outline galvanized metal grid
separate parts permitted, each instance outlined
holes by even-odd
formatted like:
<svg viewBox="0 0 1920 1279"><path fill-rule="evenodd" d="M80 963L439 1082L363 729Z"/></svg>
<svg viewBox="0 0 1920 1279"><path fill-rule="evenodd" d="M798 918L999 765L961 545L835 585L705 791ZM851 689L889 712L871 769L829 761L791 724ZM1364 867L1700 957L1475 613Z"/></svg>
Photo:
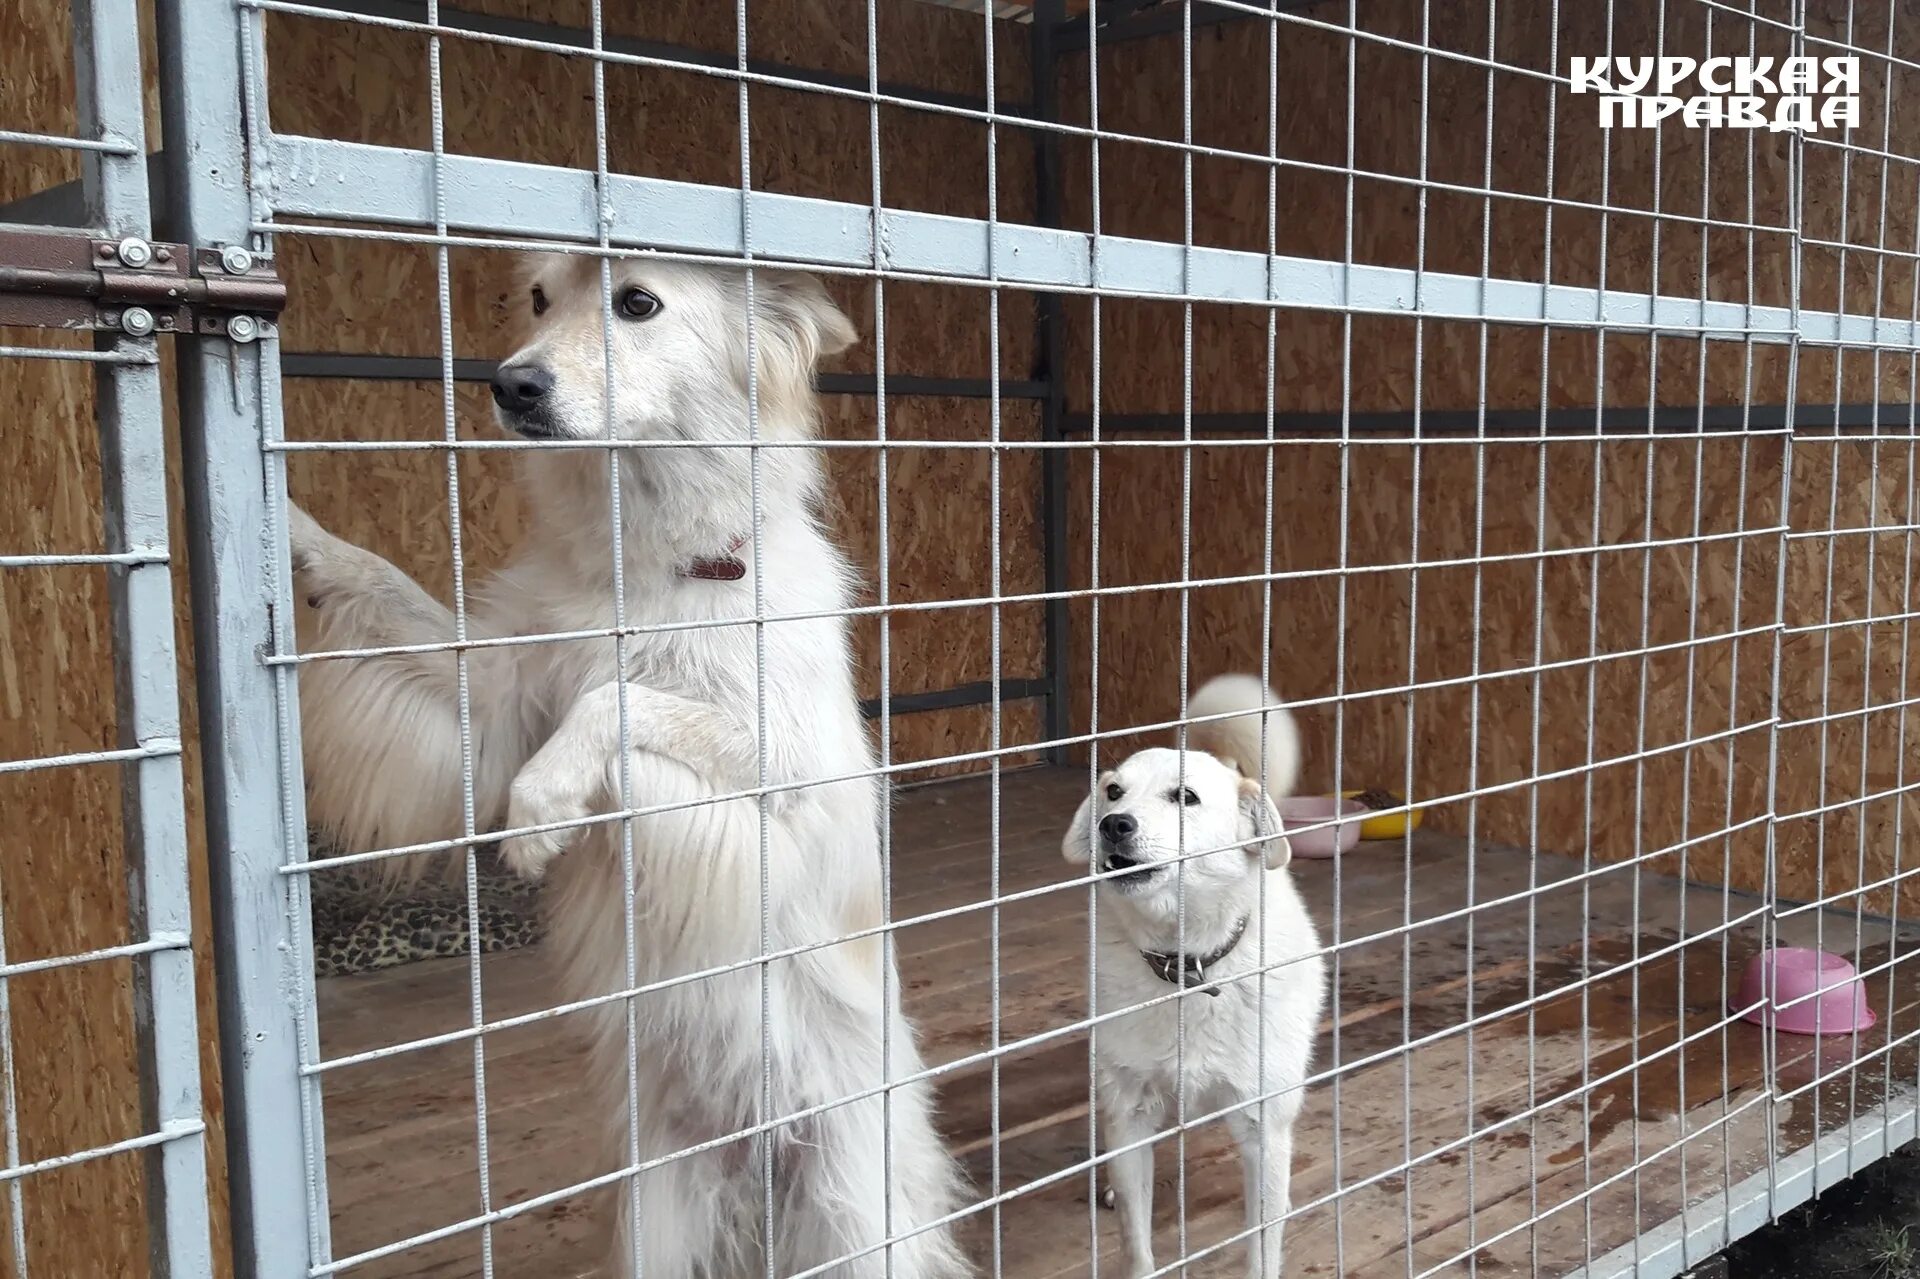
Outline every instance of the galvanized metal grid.
<svg viewBox="0 0 1920 1279"><path fill-rule="evenodd" d="M115 827L127 885L126 942L77 952L19 957L20 939L8 936L0 903L0 1125L4 1133L5 1251L0 1266L16 1276L65 1273L72 1262L63 1238L47 1246L59 1188L49 1174L133 1154L142 1160L149 1273L184 1279L213 1275L197 1014L174 625L175 565L169 548L168 473L159 347L151 327L132 322L85 345L36 331L14 329L0 349L0 367L22 372L31 361L90 367L92 424L32 422L38 432L98 430L100 547L36 545L0 553L0 574L65 579L99 573L109 601L114 747L0 761L18 796L41 781L95 768L119 771L120 813L95 815ZM70 8L76 90L72 102L37 104L51 114L71 106L72 133L0 129L0 152L23 156L26 148L72 153L82 174L74 224L80 234L118 243L121 262L144 265L153 239L138 14L133 0L83 0ZM81 972L96 965L119 974L131 994L133 1043L90 1043L98 1063L132 1057L141 1087L134 1130L96 1146L66 1147L40 1122L48 1079L36 1069L29 1089L15 1067L22 1037L13 1014L16 984L25 977L28 1034L42 1034L50 986L30 984L34 976ZM67 884L76 894L94 892L76 878ZM59 642L61 637L36 635L24 643Z"/></svg>
<svg viewBox="0 0 1920 1279"><path fill-rule="evenodd" d="M308 874L293 676L305 664L447 648L466 656L480 647L601 636L618 641L672 627L631 627L622 607L611 629L546 637L470 641L466 636L458 519L453 519L457 632L452 643L329 652L297 652L289 633L284 547L284 469L290 453L404 449L444 452L449 502L457 510L463 452L568 446L457 438L453 427L453 382L479 372L453 349L448 254L465 247L564 248L607 260L637 251L676 259L794 263L873 281L878 329L875 440L803 446L871 450L878 466L882 523L878 604L843 612L880 618L884 680L889 619L907 610L991 610L995 677L989 690L993 743L984 750L938 760L988 770L994 791L991 854L997 868L990 898L972 905L994 942L990 1049L924 1073L932 1079L983 1062L993 1071L995 1132L999 1129L998 1067L1004 1056L1038 1042L1089 1033L1127 1011L1090 1007L1087 1016L1022 1041L1002 1037L998 948L999 909L1020 897L998 888L1000 766L1036 746L1062 751L1194 722L1185 714L1189 671L1182 670L1180 719L1151 725L1102 725L1076 732L1065 715L1068 680L1087 688L1099 716L1098 611L1103 600L1144 591L1176 592L1181 600L1181 654L1195 588L1332 578L1347 622L1347 584L1363 575L1404 576L1412 584L1405 681L1375 688L1283 689L1296 709L1333 713L1336 792L1348 708L1363 699L1393 699L1464 684L1474 692L1469 759L1482 732L1478 693L1496 680L1530 683L1533 697L1532 766L1523 777L1482 778L1475 771L1460 793L1420 797L1428 804L1462 803L1473 842L1479 800L1766 734L1773 777L1794 734L1845 714L1897 716L1902 769L1891 787L1872 787L1863 747L1858 761L1841 761L1816 806L1735 812L1731 784L1719 827L1648 849L1639 840L1627 862L1600 862L1589 841L1579 886L1762 827L1776 841L1796 823L1813 823L1824 863L1824 817L1836 811L1892 804L1912 788L1904 775L1906 630L1912 602L1864 618L1787 616L1784 585L1774 589L1771 616L1744 615L1703 634L1690 615L1686 640L1655 642L1644 602L1656 555L1691 556L1720 542L1740 547L1741 574L1778 575L1801 547L1872 533L1903 537L1910 558L1912 505L1904 513L1874 511L1865 530L1797 509L1775 526L1748 523L1744 491L1733 530L1709 532L1703 522L1697 482L1707 434L1736 433L1749 471L1749 447L1788 440L1790 457L1836 451L1865 422L1876 473L1882 449L1911 451L1915 432L1910 405L1824 405L1810 392L1774 408L1610 403L1603 376L1589 410L1548 408L1551 335L1589 334L1757 350L1833 349L1836 363L1907 358L1920 346L1920 304L1902 314L1851 309L1849 297L1799 298L1790 307L1710 297L1704 270L1697 296L1659 292L1661 233L1744 235L1750 258L1757 236L1786 236L1799 248L1812 243L1798 226L1712 216L1709 209L1649 210L1494 189L1493 130L1484 138L1485 172L1478 186L1363 172L1356 164L1352 67L1363 42L1404 48L1421 58L1421 129L1430 126L1427 73L1437 59L1484 69L1490 98L1502 76L1559 85L1549 100L1559 112L1567 78L1500 61L1492 7L1482 55L1441 46L1429 4L1417 42L1367 31L1361 5L1339 13L1251 3L1160 6L1139 18L1182 49L1183 124L1179 141L1102 132L1097 75L1085 126L1060 124L1049 59L1061 48L1085 47L1097 66L1103 41L1118 37L1101 23L1067 21L1058 3L1041 5L1031 34L982 16L984 40L1032 39L1039 58L1030 110L1004 110L990 71L980 102L968 105L882 85L874 30L885 11L869 0L865 85L759 65L746 56L753 15L739 4L740 47L731 61L632 46L609 36L597 5L583 34L458 15L429 0L424 6L181 0L164 35L179 84L169 93L170 168L196 243L317 235L428 245L435 252L441 354L426 370L440 379L446 416L442 439L407 444L284 439L279 408L280 353L273 340L242 348L209 342L182 364L189 416L195 532L212 568L197 585L203 707L249 708L246 715L204 715L222 726L209 745L209 790L218 846L233 849L221 891L240 1255L254 1274L341 1274L456 1231L480 1236L483 1272L492 1273L491 1229L584 1188L581 1184L513 1203L495 1202L486 1167L485 1040L489 1034L776 958L644 985L635 981L630 944L627 990L516 1018L487 1020L480 1005L483 966L471 966L472 1026L332 1059L318 1051L310 963L306 955ZM605 67L633 65L709 75L739 86L744 175L752 95L757 87L831 93L867 103L874 164L871 200L845 203L611 173L608 167ZM330 1243L322 1083L329 1074L430 1047L471 1042L479 1117L479 1210L425 1233L338 1258ZM1274 252L1276 188L1300 162L1283 159L1271 125L1264 154L1230 153L1193 142L1193 43L1196 26L1226 20L1266 23L1271 69L1283 40L1304 26L1344 37L1349 65L1345 175L1348 225L1341 259L1287 258ZM898 280L985 290L996 319L1004 290L1039 292L1044 373L1026 392L1044 403L1044 436L1011 444L1001 437L999 407L1015 389L1003 381L995 354L984 389L994 411L988 439L924 442L889 437L885 288ZM269 127L263 25L275 12L381 26L422 36L434 89L433 145L423 151L279 134ZM1694 432L1697 444L1691 533L1657 535L1651 502L1660 480L1647 450L1647 526L1640 537L1608 541L1597 466L1589 536L1571 547L1549 546L1543 449L1536 546L1530 553L1485 551L1486 459L1493 448L1541 441L1591 444L1596 460L1620 443ZM589 170L451 154L444 143L440 51L452 40L483 40L594 60L595 166ZM1911 1081L1895 1078L1893 1042L1881 1049L1881 1099L1857 1108L1848 1100L1847 1123L1805 1151L1783 1151L1763 1174L1739 1183L1723 1165L1725 1189L1695 1204L1673 1225L1644 1222L1645 1232L1619 1253L1589 1257L1588 1274L1671 1274L1908 1137L1914 1122ZM913 448L986 449L994 461L994 576L986 596L902 605L886 576L886 466L889 453ZM953 113L986 126L989 175L997 174L998 140L1010 128L1040 136L1038 225L1003 222L997 211L997 181L984 220L913 212L890 205L880 187L881 106ZM1447 446L1474 450L1475 553L1435 560L1422 555L1417 524L1406 558L1385 565L1348 562L1349 497L1359 482L1352 463L1372 444ZM1421 575L1444 567L1475 570L1469 623L1479 632L1483 616L1479 573L1494 564L1533 564L1537 583L1531 663L1486 670L1476 647L1470 675L1422 679L1415 638L1421 610L1443 606L1420 592ZM1353 322L1361 316L1412 321L1417 369L1431 325L1470 323L1478 328L1479 409L1415 403L1410 418L1371 424L1354 412ZM1173 580L1123 586L1101 584L1099 515L1102 455L1137 449L1182 466L1181 571ZM1102 410L1101 302L1134 297L1181 306L1185 408L1152 422L1110 422ZM1901 625L1902 695L1892 704L1873 703L1868 689L1857 712L1824 705L1815 721L1781 716L1780 681L1792 636L1824 636L1887 622ZM1492 279L1483 237L1480 274L1449 274L1427 269L1426 204L1437 193L1543 204L1548 257L1539 279ZM1260 573L1196 577L1191 558L1194 447L1242 449L1262 462L1268 515ZM1651 658L1772 636L1771 670L1736 668L1730 680L1772 681L1768 713L1696 725L1690 709L1677 739L1648 724L1648 671ZM1639 644L1624 650L1603 649L1597 592L1588 617L1588 653L1572 662L1545 659L1541 638L1546 566L1554 560L1637 560L1643 582ZM1194 306L1227 304L1266 312L1265 413L1205 421L1193 408ZM1335 1190L1323 1200L1292 1205L1294 1218L1330 1204L1337 1217L1355 1192L1407 1175L1510 1125L1532 1123L1555 1106L1578 1108L1590 1124L1592 1097L1662 1058L1723 1038L1736 1012L1622 1066L1588 1068L1576 1096L1536 1096L1531 1068L1527 1109L1508 1118L1473 1124L1454 1142L1414 1149L1411 1080L1403 1100L1404 1144L1398 1166L1347 1179L1335 1164ZM1177 242L1103 235L1099 223L1102 146L1123 142L1175 150L1185 169L1183 235ZM1274 466L1294 443L1338 444L1340 562L1331 568L1287 564L1286 548L1273 543ZM1275 402L1274 315L1298 308L1341 316L1343 357L1340 413L1290 422ZM1551 221L1557 211L1609 215L1599 223L1603 263L1611 218L1651 218L1655 227L1647 291L1557 282L1553 271ZM1047 578L1042 592L1009 593L1002 588L998 509L1000 458L1030 448L1044 460L1049 522ZM1264 163L1268 174L1268 252L1215 248L1195 241L1194 162L1203 156ZM1000 611L1021 604L1044 604L1051 620L1047 690L1051 698L1045 741L1005 743L998 714L1010 691L1000 675ZM1412 269L1355 261L1353 213L1359 179L1411 186L1419 202L1420 256ZM1398 940L1404 990L1415 991L1414 934L1431 920L1414 919L1355 937L1340 935L1342 874L1334 871L1334 932L1324 940L1333 973L1335 1066L1323 1063L1308 1085L1331 1092L1338 1126L1344 1082L1373 1059L1339 1059L1339 977L1343 959L1359 946ZM1540 411L1504 416L1486 410L1487 356L1493 326L1522 326L1540 331ZM1558 771L1542 760L1542 678L1564 668L1588 672L1585 763ZM1725 955L1734 929L1758 923L1772 932L1801 912L1852 903L1858 941L1864 889L1899 885L1910 875L1898 862L1888 885L1852 881L1805 905L1724 895L1722 917L1688 940L1717 936ZM1065 421L1058 298L1090 297L1093 406L1079 437ZM1601 755L1590 727L1603 663L1638 664L1640 737L1626 754ZM1897 63L1892 49L1864 49L1807 34L1805 8L1696 2L1735 48L1762 25L1791 32L1797 48L1816 42ZM1085 1178L1117 1154L1088 1132L1096 1156L1010 1186L999 1163L965 1212L998 1220L1004 1204L1059 1180ZM1057 222L1059 151L1076 146L1090 153L1095 222L1090 230L1065 230ZM1776 1085L1736 1103L1723 1102L1716 1128L1772 1117L1803 1094L1866 1067L1854 1061L1791 1088ZM1461 1038L1470 1067L1463 1082L1472 1104L1474 1038L1486 1019L1474 1013L1471 970L1466 1017L1459 1024L1416 1035L1409 1005L1402 1043L1385 1056L1410 1060L1419 1047ZM1091 476L1092 515L1088 545L1067 545L1063 463L1084 453ZM476 833L469 757L465 829L455 838L391 849L353 849L327 867L465 847ZM1081 599L1094 614L1095 649L1084 672L1071 669L1064 639L1066 605ZM1878 232L1845 227L1820 246L1887 259L1914 256L1886 242L1885 197ZM1862 161L1905 168L1916 162L1896 148L1884 123L1884 145L1796 138L1794 147L1833 146ZM1476 1251L1498 1241L1475 1235L1458 1257L1404 1256L1409 1277L1471 1263ZM586 820L627 826L625 819L668 810L625 794L617 811ZM1621 1176L1596 1180L1554 1209L1586 1212ZM1529 993L1528 1016L1552 997L1577 991L1584 1000L1595 976ZM248 184L205 182L187 155L212 158ZM1086 588L1070 588L1066 557L1083 557L1092 571ZM1598 812L1590 779L1587 794L1589 833L1596 821L1628 819L1635 812ZM1190 1129L1217 1116L1180 1113L1172 1130L1182 1148ZM885 779L927 764L883 758L875 774ZM1408 793L1419 747L1410 717L1405 745ZM766 780L731 797L764 800L782 788ZM983 1269L1021 1272L996 1244ZM1106 1228L1091 1208L1089 1249L1097 1257ZM1629 970L1663 958L1635 940ZM879 696L882 742L894 707L890 686ZM1189 1250L1166 1262L1169 1271L1226 1245ZM1272 651L1271 589L1262 622L1262 653ZM1638 1149L1630 1175L1672 1151ZM1780 507L1788 512L1792 464L1782 468ZM917 921L889 916L875 932L891 934ZM1549 889L1531 883L1524 896L1530 912ZM1178 430L1178 439L1133 434L1134 428ZM756 459L766 450L802 446L754 439ZM1420 502L1420 463L1414 463L1414 509ZM1477 903L1464 913L1471 946ZM1278 94L1276 69L1266 85L1270 105ZM469 860L469 910L478 912ZM273 531L264 545L252 534L264 524Z"/></svg>

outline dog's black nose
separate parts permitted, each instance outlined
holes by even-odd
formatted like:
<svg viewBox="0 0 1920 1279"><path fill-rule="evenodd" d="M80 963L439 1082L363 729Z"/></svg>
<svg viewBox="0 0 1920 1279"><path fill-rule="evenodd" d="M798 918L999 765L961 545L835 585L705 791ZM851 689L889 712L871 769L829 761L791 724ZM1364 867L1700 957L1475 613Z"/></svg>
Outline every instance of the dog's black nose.
<svg viewBox="0 0 1920 1279"><path fill-rule="evenodd" d="M545 367L534 363L501 366L491 380L492 396L501 409L511 412L522 412L532 409L551 391L554 383L553 374Z"/></svg>
<svg viewBox="0 0 1920 1279"><path fill-rule="evenodd" d="M1130 815L1123 813L1111 813L1102 818L1099 824L1100 833L1107 842L1118 844L1130 838L1137 831L1137 822Z"/></svg>

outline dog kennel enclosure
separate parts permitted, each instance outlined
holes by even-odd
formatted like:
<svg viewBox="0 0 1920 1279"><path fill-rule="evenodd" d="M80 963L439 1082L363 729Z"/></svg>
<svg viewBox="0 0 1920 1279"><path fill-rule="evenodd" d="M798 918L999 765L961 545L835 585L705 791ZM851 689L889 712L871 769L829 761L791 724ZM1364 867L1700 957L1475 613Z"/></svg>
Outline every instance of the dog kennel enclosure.
<svg viewBox="0 0 1920 1279"><path fill-rule="evenodd" d="M510 441L488 422L485 385L514 307L512 260L527 249L801 266L818 272L862 336L819 380L833 527L870 589L852 615L863 691L891 788L887 921L952 1146L975 1183L961 1226L983 1274L1088 1274L1120 1265L1089 1068L1110 1011L1088 1002L1090 879L1061 862L1058 840L1100 766L1179 729L1190 688L1225 669L1263 673L1302 720L1305 791L1389 790L1425 811L1420 830L1292 869L1323 933L1331 995L1297 1139L1288 1274L1675 1274L1915 1136L1920 994L1914 987L1908 726L1920 365L1920 11L1908 0L1264 0L762 0L639 8L575 0L0 0L0 362L15 393L0 517L0 1077L2 1274L553 1275L591 1263L584 1199L624 1170L583 1167L566 1032L531 937L496 937L479 853L466 853L448 957L317 976L315 894L395 851L312 846L303 809L297 671L366 655L299 651L286 550L289 496L455 605L522 531ZM1808 111L1852 87L1855 112L1816 129L1603 124L1574 59L1853 59L1853 83L1813 86ZM1215 1116L1185 1116L1160 1141L1159 1256L1167 1273L1239 1267L1239 1179ZM1746 1020L1741 966L1772 945L1841 953L1862 975L1873 1026L1810 1038Z"/></svg>

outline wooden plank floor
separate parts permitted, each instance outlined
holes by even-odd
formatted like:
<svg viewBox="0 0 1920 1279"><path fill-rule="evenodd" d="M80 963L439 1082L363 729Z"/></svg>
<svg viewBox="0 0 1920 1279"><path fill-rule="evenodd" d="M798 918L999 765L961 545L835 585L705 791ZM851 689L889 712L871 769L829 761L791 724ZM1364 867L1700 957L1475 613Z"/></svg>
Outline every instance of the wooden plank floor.
<svg viewBox="0 0 1920 1279"><path fill-rule="evenodd" d="M1723 1027L1726 988L1761 942L1754 900L1628 868L1582 876L1576 861L1484 846L1471 858L1462 839L1422 831L1408 860L1401 845L1362 845L1339 868L1338 996L1315 1058L1321 1071L1342 1068L1313 1087L1296 1133L1295 1206L1287 1240L1289 1276L1565 1273L1633 1238L1636 1207L1644 1229L1766 1166L1769 1122L1762 1096L1763 1032L1741 1021ZM563 1017L489 1035L484 1054L489 1184L481 1193L474 1046L464 1041L333 1071L325 1082L326 1141L336 1257L346 1257L527 1200L595 1174L572 1029ZM1880 1099L1885 1079L1915 1076L1912 1047L1881 1051L1920 1025L1920 979L1904 959L1913 943L1869 921L1858 944L1881 1021L1858 1042L1779 1037L1781 1079L1791 1088L1830 1075L1780 1116L1779 1147L1799 1147ZM1000 1067L1000 1189L1009 1192L1088 1158L1087 1038L1080 1032L1007 1053ZM894 917L907 919L985 898L992 868L986 782L964 781L906 792L896 800ZM1085 888L1068 888L1001 907L1001 1042L1006 1045L1085 1018ZM933 1063L955 1062L990 1045L987 915L983 910L909 927L899 937L905 997ZM322 1048L330 1059L460 1028L471 1023L468 964L450 959L320 983ZM595 1249L589 1204L574 1199L350 1268L350 1276L464 1278L481 1274L484 1246L500 1279L546 1279L587 1273ZM1088 1275L1096 1230L1103 1273L1121 1274L1114 1213L1090 1211L1083 1172L1007 1201L998 1213L1003 1273L1021 1278ZM1041 888L1069 877L1057 840L1086 784L1078 770L1032 770L1003 777L999 855L1002 893ZM1221 1132L1199 1128L1185 1138L1188 1249L1203 1250L1242 1228L1239 1167ZM983 1063L942 1077L941 1104L946 1135L983 1192L991 1188L991 1074ZM536 948L487 957L481 965L484 1014L494 1020L551 1004L551 986ZM1159 1260L1179 1256L1178 1150L1172 1137L1159 1147ZM1294 870L1328 942L1336 935L1333 863L1301 861ZM1826 948L1854 952L1854 917L1827 914ZM1239 1274L1240 1253L1230 1248L1191 1267L1193 1275ZM1808 911L1789 920L1782 944L1812 944L1820 917ZM970 1244L984 1258L994 1221L983 1211L967 1226Z"/></svg>

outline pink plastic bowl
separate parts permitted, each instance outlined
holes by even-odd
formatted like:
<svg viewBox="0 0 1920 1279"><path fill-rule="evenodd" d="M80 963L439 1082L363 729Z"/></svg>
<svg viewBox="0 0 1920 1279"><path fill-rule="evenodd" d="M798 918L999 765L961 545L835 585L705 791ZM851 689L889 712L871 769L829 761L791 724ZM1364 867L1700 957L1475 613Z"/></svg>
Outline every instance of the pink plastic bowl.
<svg viewBox="0 0 1920 1279"><path fill-rule="evenodd" d="M1289 843L1294 855L1306 858L1330 858L1351 848L1360 839L1361 819L1372 811L1367 806L1352 800L1341 801L1331 796L1301 796L1280 800L1276 806L1289 833ZM1295 834L1294 828L1330 821L1337 816L1348 816L1355 819L1335 826L1330 824Z"/></svg>
<svg viewBox="0 0 1920 1279"><path fill-rule="evenodd" d="M1873 1027L1877 1019L1867 1003L1866 991L1853 965L1844 957L1808 948L1780 948L1762 951L1748 962L1737 998L1741 1006L1753 1006L1744 1019L1794 1034L1844 1034Z"/></svg>

